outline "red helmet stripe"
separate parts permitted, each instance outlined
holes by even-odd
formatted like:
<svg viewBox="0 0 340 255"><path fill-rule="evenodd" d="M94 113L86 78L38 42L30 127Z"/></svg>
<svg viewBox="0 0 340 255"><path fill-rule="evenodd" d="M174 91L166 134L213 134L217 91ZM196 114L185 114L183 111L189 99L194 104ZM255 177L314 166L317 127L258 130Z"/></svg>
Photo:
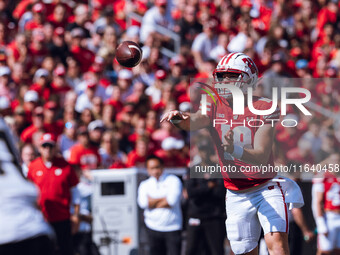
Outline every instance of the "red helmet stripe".
<svg viewBox="0 0 340 255"><path fill-rule="evenodd" d="M227 59L225 63L224 62L225 65L228 64L229 61L231 57L235 54L237 53L233 53L231 54L230 55Z"/></svg>
<svg viewBox="0 0 340 255"><path fill-rule="evenodd" d="M221 64L222 66L224 61L227 57L227 55L223 57L220 62Z"/></svg>

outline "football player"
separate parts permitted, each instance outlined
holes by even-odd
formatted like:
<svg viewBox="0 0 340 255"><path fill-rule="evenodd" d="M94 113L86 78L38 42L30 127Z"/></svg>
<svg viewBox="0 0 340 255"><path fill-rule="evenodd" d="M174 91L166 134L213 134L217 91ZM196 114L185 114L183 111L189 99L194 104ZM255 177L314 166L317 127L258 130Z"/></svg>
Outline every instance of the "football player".
<svg viewBox="0 0 340 255"><path fill-rule="evenodd" d="M288 228L287 197L285 197L286 187L290 186L295 188L295 197L299 198L302 205L302 196L297 184L290 180L281 179L273 179L277 174L273 172L265 175L259 172L242 172L242 167L258 165L273 165L272 147L274 136L274 128L271 122L267 120L280 118L278 108L271 114L266 116L253 114L246 102L243 115L233 115L233 98L230 90L222 89L221 98L221 103L216 105L212 102L207 102L207 115L200 110L195 113L185 113L175 110L165 113L160 122L170 121L180 128L186 130L195 130L203 128L208 128L215 144L220 166L232 166L237 169L236 173L222 172L225 186L227 190L226 199L226 209L227 215L226 226L227 234L232 249L235 254L258 254L257 246L262 227L270 254L280 255L289 254L288 239ZM258 78L258 69L250 57L242 53L232 53L223 57L218 64L213 74L215 88L223 88L223 84L230 84L238 87L246 97L248 87L256 88ZM266 110L271 108L272 100L253 96L253 108L260 110ZM213 125L214 121L220 116L229 121L228 123ZM251 120L262 120L264 124L253 123L249 124ZM234 120L232 125L229 120Z"/></svg>
<svg viewBox="0 0 340 255"><path fill-rule="evenodd" d="M26 254L45 255L54 254L54 233L52 229L46 222L37 204L38 191L36 187L25 179L20 166L19 153L16 148L10 130L0 115L0 149L1 153L0 158L0 224L1 228L0 235L0 254Z"/></svg>
<svg viewBox="0 0 340 255"><path fill-rule="evenodd" d="M313 194L312 194L315 204L313 211L317 227L318 237L318 255L340 254L340 184L339 167L340 155L335 153L319 164L323 164L334 167L335 172L326 172L320 176L316 176L313 181Z"/></svg>

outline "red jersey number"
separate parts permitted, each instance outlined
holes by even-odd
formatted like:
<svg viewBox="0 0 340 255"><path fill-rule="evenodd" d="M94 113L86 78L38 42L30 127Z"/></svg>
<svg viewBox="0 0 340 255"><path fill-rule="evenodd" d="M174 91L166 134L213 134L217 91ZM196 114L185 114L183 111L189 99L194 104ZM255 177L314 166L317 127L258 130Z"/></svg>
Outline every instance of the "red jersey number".
<svg viewBox="0 0 340 255"><path fill-rule="evenodd" d="M332 206L336 207L340 206L340 187L339 183L336 183L336 182L332 184L326 195L326 199L331 202Z"/></svg>

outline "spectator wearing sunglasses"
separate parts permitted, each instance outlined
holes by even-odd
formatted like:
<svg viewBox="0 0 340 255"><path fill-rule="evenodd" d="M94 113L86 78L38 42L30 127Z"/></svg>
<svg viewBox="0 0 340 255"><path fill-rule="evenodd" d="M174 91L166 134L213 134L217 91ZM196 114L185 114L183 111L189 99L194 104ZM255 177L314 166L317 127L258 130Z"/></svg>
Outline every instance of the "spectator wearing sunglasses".
<svg viewBox="0 0 340 255"><path fill-rule="evenodd" d="M75 226L79 226L79 194L78 190L73 188L78 184L78 178L75 172L69 163L57 155L56 143L54 135L50 133L46 133L41 136L39 151L41 156L32 162L29 166L27 178L36 184L40 191L40 195L39 204L45 218L52 226L56 234L57 240L57 244L60 254L67 255L73 254L71 230L71 225ZM70 207L71 203L74 207L74 212L72 216L70 214Z"/></svg>

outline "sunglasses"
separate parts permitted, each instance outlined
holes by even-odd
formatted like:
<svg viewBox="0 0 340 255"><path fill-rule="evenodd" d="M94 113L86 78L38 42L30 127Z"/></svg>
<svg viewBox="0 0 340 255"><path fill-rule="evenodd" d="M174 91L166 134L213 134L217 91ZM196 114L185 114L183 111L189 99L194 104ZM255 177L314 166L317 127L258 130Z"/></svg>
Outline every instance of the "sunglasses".
<svg viewBox="0 0 340 255"><path fill-rule="evenodd" d="M239 78L240 74L241 73L225 72L220 72L216 73L216 76L219 81L223 81L221 80L228 78L226 79L230 79L235 80Z"/></svg>
<svg viewBox="0 0 340 255"><path fill-rule="evenodd" d="M54 145L53 145L49 143L42 144L42 147L45 148L54 148Z"/></svg>

